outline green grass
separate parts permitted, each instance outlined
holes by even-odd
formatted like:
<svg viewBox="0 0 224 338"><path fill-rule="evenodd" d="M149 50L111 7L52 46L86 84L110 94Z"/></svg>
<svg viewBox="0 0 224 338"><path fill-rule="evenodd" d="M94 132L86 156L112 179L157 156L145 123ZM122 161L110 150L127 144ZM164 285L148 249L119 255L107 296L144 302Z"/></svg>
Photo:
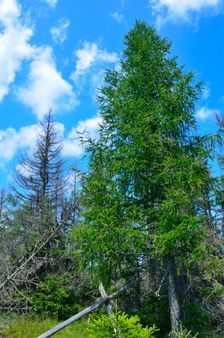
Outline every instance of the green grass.
<svg viewBox="0 0 224 338"><path fill-rule="evenodd" d="M36 338L59 323L55 320L50 318L42 320L39 318L33 318L25 316L21 316L14 319L11 323L8 328L5 329L0 333L0 337L9 338ZM59 332L54 335L54 337L61 338L86 338L89 336L85 333L86 325L84 321L80 322L78 322L70 325L66 328Z"/></svg>
<svg viewBox="0 0 224 338"><path fill-rule="evenodd" d="M6 319L0 316L0 338L36 338L43 333L57 325L59 323L57 320L50 318L45 319L41 319L37 317L29 316L22 316L14 315ZM60 338L88 338L88 335L85 333L87 326L86 322L84 320L78 321L70 325L66 328L55 334L53 337ZM224 336L214 335L208 334L205 338L224 338ZM6 324L8 327L4 329L3 328Z"/></svg>

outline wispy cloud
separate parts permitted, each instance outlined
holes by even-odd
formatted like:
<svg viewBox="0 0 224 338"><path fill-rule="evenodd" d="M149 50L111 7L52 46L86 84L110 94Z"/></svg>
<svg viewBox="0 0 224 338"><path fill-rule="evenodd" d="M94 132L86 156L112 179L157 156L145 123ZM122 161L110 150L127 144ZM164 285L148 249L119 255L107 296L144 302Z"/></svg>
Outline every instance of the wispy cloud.
<svg viewBox="0 0 224 338"><path fill-rule="evenodd" d="M41 0L41 1L46 3L52 7L52 8L56 8L55 7L57 3L57 0Z"/></svg>
<svg viewBox="0 0 224 338"><path fill-rule="evenodd" d="M208 109L207 107L203 107L199 109L196 113L196 118L198 118L200 120L204 121L211 117L214 117L215 115L220 113L221 112L217 109Z"/></svg>
<svg viewBox="0 0 224 338"><path fill-rule="evenodd" d="M34 125L26 126L21 128L17 131L13 128L8 128L5 130L0 130L0 158L4 161L9 161L14 157L18 150L28 147L30 148L34 144L38 127L35 123Z"/></svg>
<svg viewBox="0 0 224 338"><path fill-rule="evenodd" d="M69 24L70 26L70 21L66 18L61 18L60 20L59 18L57 25L52 27L50 30L53 40L58 43L63 43L67 38L68 30Z"/></svg>
<svg viewBox="0 0 224 338"><path fill-rule="evenodd" d="M76 127L74 127L68 135L68 137L64 139L63 154L65 156L73 156L77 157L82 155L84 152L84 147L80 142L79 138L80 136L80 132L85 137L87 137L96 138L98 133L99 127L102 122L102 118L101 117L97 115L97 116L85 120L79 121Z"/></svg>
<svg viewBox="0 0 224 338"><path fill-rule="evenodd" d="M14 23L18 18L20 15L20 8L16 0L10 0L4 1L6 0L0 0L0 20L3 25L8 26L14 24Z"/></svg>
<svg viewBox="0 0 224 338"><path fill-rule="evenodd" d="M27 149L27 150L31 150L34 146L36 142L38 132L40 131L40 124L31 124L33 125L24 126L17 130L13 128L8 128L4 130L0 130L0 159L6 163L12 160L15 155L20 151ZM59 135L63 137L65 129L63 123L55 122L55 129Z"/></svg>
<svg viewBox="0 0 224 338"><path fill-rule="evenodd" d="M113 18L113 19L119 23L122 23L124 19L123 15L117 11L114 12L109 15Z"/></svg>
<svg viewBox="0 0 224 338"><path fill-rule="evenodd" d="M92 42L85 41L82 48L78 49L74 53L76 60L75 69L70 76L75 86L77 93L82 93L84 86L88 88L89 94L92 98L95 103L96 99L97 90L102 87L104 79L105 69L112 67L116 68L116 66L118 63L118 57L117 53L113 52L108 52L107 50L99 48L99 47L96 43Z"/></svg>
<svg viewBox="0 0 224 338"><path fill-rule="evenodd" d="M53 55L52 49L49 47L43 47L35 50L36 54L30 66L27 85L18 89L17 92L18 98L26 105L32 108L33 111L39 119L42 119L49 109L49 108L53 108L54 112L58 112L60 110L67 110L77 105L78 101L76 96L73 91L71 84L64 80L60 72L58 72L56 66Z"/></svg>
<svg viewBox="0 0 224 338"><path fill-rule="evenodd" d="M157 17L157 25L160 25L169 20L175 21L179 19L185 21L189 21L192 19L192 15L197 14L201 14L209 10L209 15L213 11L217 12L222 0L148 0L153 9L154 13Z"/></svg>
<svg viewBox="0 0 224 338"><path fill-rule="evenodd" d="M18 152L22 151L27 150L28 152L32 150L36 142L38 132L40 131L40 124L31 124L33 125L24 126L17 130L13 128L8 128L4 130L0 130L0 154L1 166L3 166L10 162ZM102 122L102 118L97 115L93 117L85 120L79 121L76 126L67 132L63 124L59 122L55 122L55 129L60 136L62 137L63 141L62 155L66 157L78 157L84 154L85 148L80 142L79 138L81 133L86 137L97 138L99 126ZM20 170L19 166L17 169Z"/></svg>
<svg viewBox="0 0 224 338"><path fill-rule="evenodd" d="M74 82L78 81L80 77L86 75L86 74L90 69L92 67L98 64L109 63L115 63L118 61L118 57L116 53L113 52L111 53L105 50L100 49L97 45L96 43L92 43L87 41L85 41L82 48L79 49L75 51L76 63L76 67L74 72L72 73L71 78L72 78Z"/></svg>
<svg viewBox="0 0 224 338"><path fill-rule="evenodd" d="M0 102L8 92L10 85L15 81L16 72L20 70L23 60L31 58L33 52L33 48L28 42L31 37L33 33L32 29L25 26L21 23L20 17L21 13L21 9L16 0L0 0L0 23L3 28L0 34L0 80Z"/></svg>
<svg viewBox="0 0 224 338"><path fill-rule="evenodd" d="M206 100L210 97L211 92L209 87L204 87L202 91L202 97L205 101Z"/></svg>

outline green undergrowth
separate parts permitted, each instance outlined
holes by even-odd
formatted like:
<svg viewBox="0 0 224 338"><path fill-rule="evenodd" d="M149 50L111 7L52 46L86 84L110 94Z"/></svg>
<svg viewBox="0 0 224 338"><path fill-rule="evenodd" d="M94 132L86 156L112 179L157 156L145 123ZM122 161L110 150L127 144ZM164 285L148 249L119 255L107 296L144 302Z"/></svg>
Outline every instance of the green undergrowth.
<svg viewBox="0 0 224 338"><path fill-rule="evenodd" d="M24 316L13 315L6 319L0 316L0 338L36 338L40 335L57 325L60 322L55 319L51 318L42 319L41 317L36 317L28 315ZM54 337L63 338L87 338L91 337L87 333L87 331L91 332L90 327L85 319L81 321L78 321L70 325L66 328L59 332L54 335ZM224 338L224 335L206 334L202 337L209 338ZM101 337L103 336L98 333L91 336ZM90 321L94 323L93 316ZM151 335L149 335L143 336L141 337L147 337ZM123 336L126 337L126 335Z"/></svg>
<svg viewBox="0 0 224 338"><path fill-rule="evenodd" d="M9 338L35 338L55 326L59 323L58 321L50 318L45 319L37 318L38 317L33 318L28 316L19 316L21 317L14 318L7 328L3 329L0 333L0 337ZM70 325L66 328L59 332L54 335L54 337L63 338L86 338L89 336L85 333L87 325L84 321L80 321Z"/></svg>

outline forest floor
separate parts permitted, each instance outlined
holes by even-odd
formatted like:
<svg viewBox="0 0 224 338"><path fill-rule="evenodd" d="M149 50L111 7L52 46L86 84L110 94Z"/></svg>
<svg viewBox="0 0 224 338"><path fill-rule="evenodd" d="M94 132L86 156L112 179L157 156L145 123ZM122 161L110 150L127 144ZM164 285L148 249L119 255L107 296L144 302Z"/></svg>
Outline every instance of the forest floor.
<svg viewBox="0 0 224 338"><path fill-rule="evenodd" d="M0 338L36 338L40 335L59 324L57 320L50 318L43 319L27 315L22 316L16 315L5 317L0 315ZM70 325L66 328L59 332L54 335L54 337L59 338L89 338L88 334L85 332L87 328L87 323L85 320L81 320L74 323ZM203 335L203 337L208 338L224 338L224 336L208 334L209 335Z"/></svg>
<svg viewBox="0 0 224 338"><path fill-rule="evenodd" d="M8 323L5 319L0 319L0 338L36 338L43 333L60 323L53 319L49 318L45 319L37 318L32 318L28 316L15 316L13 319L12 317ZM86 325L85 321L80 321L70 325L66 328L59 332L54 335L54 337L61 338L86 338L89 336L85 333L87 325Z"/></svg>

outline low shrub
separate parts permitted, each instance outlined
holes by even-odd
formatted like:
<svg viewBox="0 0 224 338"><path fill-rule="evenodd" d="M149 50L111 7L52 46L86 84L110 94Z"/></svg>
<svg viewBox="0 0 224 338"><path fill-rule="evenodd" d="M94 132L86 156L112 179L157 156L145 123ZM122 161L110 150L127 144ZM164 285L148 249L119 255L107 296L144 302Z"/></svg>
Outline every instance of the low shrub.
<svg viewBox="0 0 224 338"><path fill-rule="evenodd" d="M38 286L36 290L32 295L32 303L35 311L38 315L42 315L43 317L50 316L56 317L58 320L65 319L74 314L82 310L81 309L80 305L76 304L74 295L70 291L66 283L70 279L65 274L64 276L60 276L48 278L41 282Z"/></svg>
<svg viewBox="0 0 224 338"><path fill-rule="evenodd" d="M191 331L187 331L181 324L180 326L180 330L179 332L173 331L171 333L171 337L180 338L196 338L198 337L198 333L195 335L193 337Z"/></svg>
<svg viewBox="0 0 224 338"><path fill-rule="evenodd" d="M145 338L154 337L154 333L159 330L155 326L149 327L142 327L139 317L137 315L128 317L127 313L123 313L116 311L114 316L102 315L98 318L94 319L89 325L87 332L90 338L110 338L118 336L122 338Z"/></svg>

